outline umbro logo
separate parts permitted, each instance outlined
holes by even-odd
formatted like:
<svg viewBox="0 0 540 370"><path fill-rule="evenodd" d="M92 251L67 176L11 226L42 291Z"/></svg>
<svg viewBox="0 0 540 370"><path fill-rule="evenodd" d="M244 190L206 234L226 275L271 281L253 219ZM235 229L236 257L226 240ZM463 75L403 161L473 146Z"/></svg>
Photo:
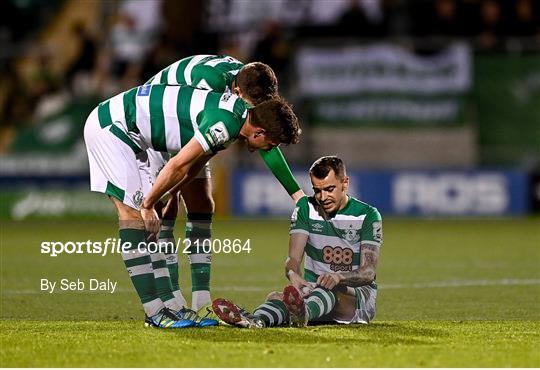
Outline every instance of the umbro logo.
<svg viewBox="0 0 540 370"><path fill-rule="evenodd" d="M322 230L324 227L325 226L319 223L316 223L312 225L312 227L313 231L317 231L318 232L322 231Z"/></svg>

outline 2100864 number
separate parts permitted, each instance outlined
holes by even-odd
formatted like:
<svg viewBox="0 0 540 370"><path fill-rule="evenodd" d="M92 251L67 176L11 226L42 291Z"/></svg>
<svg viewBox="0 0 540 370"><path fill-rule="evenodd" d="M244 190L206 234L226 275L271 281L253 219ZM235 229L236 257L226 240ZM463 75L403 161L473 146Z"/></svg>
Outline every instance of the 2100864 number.
<svg viewBox="0 0 540 370"><path fill-rule="evenodd" d="M211 239L197 240L194 242L188 239L184 239L185 246L182 253L187 254L218 254L222 253L227 254L231 254L250 253L251 251L250 239L243 241L240 239Z"/></svg>

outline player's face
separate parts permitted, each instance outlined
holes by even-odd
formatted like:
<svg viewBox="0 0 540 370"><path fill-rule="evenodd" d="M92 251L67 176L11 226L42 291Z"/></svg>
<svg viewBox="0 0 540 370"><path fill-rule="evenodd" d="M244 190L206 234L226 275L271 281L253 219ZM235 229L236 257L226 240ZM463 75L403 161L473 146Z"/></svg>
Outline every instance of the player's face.
<svg viewBox="0 0 540 370"><path fill-rule="evenodd" d="M263 150L268 151L279 145L273 142L265 136L264 130L259 130L254 133L246 138L246 145L249 151L253 152L257 150Z"/></svg>
<svg viewBox="0 0 540 370"><path fill-rule="evenodd" d="M310 176L315 198L327 214L336 212L344 207L347 201L347 192L349 183L349 179L346 175L343 179L338 178L333 170L332 169L324 179L319 179L313 176Z"/></svg>

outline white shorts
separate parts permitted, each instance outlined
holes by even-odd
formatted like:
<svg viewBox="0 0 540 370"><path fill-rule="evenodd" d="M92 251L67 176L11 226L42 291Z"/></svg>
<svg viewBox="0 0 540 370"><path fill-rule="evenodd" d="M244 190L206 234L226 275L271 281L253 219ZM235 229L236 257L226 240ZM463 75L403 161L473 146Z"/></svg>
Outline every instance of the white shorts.
<svg viewBox="0 0 540 370"><path fill-rule="evenodd" d="M87 118L84 130L84 137L87 149L90 171L90 179L91 191L100 192L116 198L131 208L139 210L144 198L150 190L159 172L170 158L168 153L157 152L151 149L142 150L140 145L133 141L133 137L127 137L123 122L116 122L112 125L104 128L100 126L96 107ZM196 178L210 178L210 170L208 162ZM123 141L118 135L127 138Z"/></svg>
<svg viewBox="0 0 540 370"><path fill-rule="evenodd" d="M92 191L103 193L116 198L130 207L138 210L146 194L151 189L150 176L150 169L146 162L141 161L140 157L146 153L137 145L129 144L118 137L112 131L120 132L117 122L110 126L104 128L100 126L96 107L87 119L84 130L84 137L87 149L90 171L90 183Z"/></svg>
<svg viewBox="0 0 540 370"><path fill-rule="evenodd" d="M344 320L333 317L333 320L339 323L344 324L358 323L367 324L374 318L376 311L376 305L377 289L375 284L375 287L371 286L363 286L355 288L348 287L348 294L354 294L355 300L355 306L354 315L352 318ZM331 311L330 315L332 315Z"/></svg>

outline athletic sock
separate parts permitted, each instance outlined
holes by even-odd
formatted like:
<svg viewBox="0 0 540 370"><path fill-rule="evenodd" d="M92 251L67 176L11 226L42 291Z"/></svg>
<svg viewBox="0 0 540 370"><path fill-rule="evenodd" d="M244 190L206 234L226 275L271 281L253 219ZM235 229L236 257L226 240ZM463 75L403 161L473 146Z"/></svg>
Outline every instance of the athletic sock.
<svg viewBox="0 0 540 370"><path fill-rule="evenodd" d="M171 282L169 271L167 266L165 254L160 252L150 254L157 293L164 304L168 308L175 311L179 311L183 306L179 304L173 293L173 288Z"/></svg>
<svg viewBox="0 0 540 370"><path fill-rule="evenodd" d="M336 298L333 292L327 289L321 287L317 287L310 293L305 301L307 306L308 316L309 314L309 320L314 320L330 313L334 307L336 302Z"/></svg>
<svg viewBox="0 0 540 370"><path fill-rule="evenodd" d="M181 291L179 284L179 275L178 252L176 249L176 244L173 232L174 228L175 220L167 220L163 219L161 227L159 241L160 246L166 246L164 251L166 263L169 273L172 292L176 301L176 305L183 307L187 306L187 303Z"/></svg>
<svg viewBox="0 0 540 370"><path fill-rule="evenodd" d="M186 239L190 240L190 245L188 258L190 263L192 283L192 309L196 311L202 307L211 303L210 292L210 283L211 261L212 257L211 252L211 226L213 213L188 213L186 225Z"/></svg>
<svg viewBox="0 0 540 370"><path fill-rule="evenodd" d="M255 309L253 315L263 320L266 327L274 326L278 326L286 322L289 322L289 312L284 303L280 300L272 299L267 301Z"/></svg>
<svg viewBox="0 0 540 370"><path fill-rule="evenodd" d="M144 311L148 316L152 316L158 313L164 306L162 301L157 293L154 277L153 269L150 254L145 248L139 248L139 243L146 241L146 230L127 228L119 229L119 236L123 244L130 241L131 245L130 251L121 254L131 280L143 305Z"/></svg>

